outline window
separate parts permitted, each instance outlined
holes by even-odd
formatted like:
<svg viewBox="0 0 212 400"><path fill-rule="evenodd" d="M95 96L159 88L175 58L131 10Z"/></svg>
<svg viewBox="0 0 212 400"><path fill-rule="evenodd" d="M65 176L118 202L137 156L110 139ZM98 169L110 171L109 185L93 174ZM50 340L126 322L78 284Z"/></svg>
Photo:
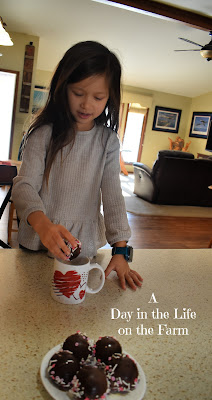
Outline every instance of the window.
<svg viewBox="0 0 212 400"><path fill-rule="evenodd" d="M18 78L19 72L3 70L1 68L0 73L0 88L1 86L0 95L0 125L1 137L0 156L0 160L6 160L11 157L11 151L13 131L13 126L15 111L15 105L17 93Z"/></svg>
<svg viewBox="0 0 212 400"><path fill-rule="evenodd" d="M122 153L122 157L125 163L132 163L138 161L139 154L139 150L141 145L141 140L143 140L142 135L142 131L144 119L146 111L140 104L134 103L129 104L129 105L126 117L126 124L123 135L121 151Z"/></svg>

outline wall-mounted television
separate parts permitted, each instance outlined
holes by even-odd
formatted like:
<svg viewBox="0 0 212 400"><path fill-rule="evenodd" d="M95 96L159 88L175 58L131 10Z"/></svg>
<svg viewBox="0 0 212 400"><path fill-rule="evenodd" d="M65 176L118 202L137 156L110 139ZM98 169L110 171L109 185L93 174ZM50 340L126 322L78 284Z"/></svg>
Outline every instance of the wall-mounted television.
<svg viewBox="0 0 212 400"><path fill-rule="evenodd" d="M210 151L212 152L212 122L210 122L210 128L208 134L206 146L205 150Z"/></svg>

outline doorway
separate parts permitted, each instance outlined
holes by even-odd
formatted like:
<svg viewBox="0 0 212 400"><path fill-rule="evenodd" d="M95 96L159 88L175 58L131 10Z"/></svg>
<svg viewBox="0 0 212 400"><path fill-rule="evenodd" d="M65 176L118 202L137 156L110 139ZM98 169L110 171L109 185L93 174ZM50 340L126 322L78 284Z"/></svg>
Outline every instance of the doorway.
<svg viewBox="0 0 212 400"><path fill-rule="evenodd" d="M11 158L12 150L13 134L14 128L15 112L17 95L19 72L17 71L6 70L0 69L0 139L0 160L4 161Z"/></svg>
<svg viewBox="0 0 212 400"><path fill-rule="evenodd" d="M135 162L140 161L144 138L147 118L148 113L148 109L144 107L137 103L130 103L128 104L122 104L120 115L120 119L122 127L121 137L122 147L121 146L122 157L125 164L132 164Z"/></svg>

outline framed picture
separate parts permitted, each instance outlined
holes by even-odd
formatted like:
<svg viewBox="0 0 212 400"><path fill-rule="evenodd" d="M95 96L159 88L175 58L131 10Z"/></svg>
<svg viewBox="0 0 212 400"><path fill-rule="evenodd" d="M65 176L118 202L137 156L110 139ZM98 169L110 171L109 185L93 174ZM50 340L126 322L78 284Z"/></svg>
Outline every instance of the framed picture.
<svg viewBox="0 0 212 400"><path fill-rule="evenodd" d="M189 136L192 137L203 138L207 139L208 134L210 127L212 119L212 113L206 112L193 112L192 120L190 129L190 133Z"/></svg>
<svg viewBox="0 0 212 400"><path fill-rule="evenodd" d="M35 86L34 91L33 98L32 113L36 113L40 108L44 107L45 104L48 96L48 92L47 88L46 88L42 86Z"/></svg>
<svg viewBox="0 0 212 400"><path fill-rule="evenodd" d="M179 129L180 118L181 116L181 110L157 106L155 107L155 111L152 130L167 132L177 133Z"/></svg>

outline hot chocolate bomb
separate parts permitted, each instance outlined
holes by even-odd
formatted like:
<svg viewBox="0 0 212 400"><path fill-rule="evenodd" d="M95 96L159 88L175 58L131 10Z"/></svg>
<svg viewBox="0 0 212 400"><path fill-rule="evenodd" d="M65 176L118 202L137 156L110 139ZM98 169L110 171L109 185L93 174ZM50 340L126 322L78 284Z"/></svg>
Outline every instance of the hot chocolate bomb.
<svg viewBox="0 0 212 400"><path fill-rule="evenodd" d="M95 345L95 358L96 356L97 363L109 365L111 361L111 358L113 354L117 353L121 354L122 350L122 348L120 344L114 337L109 336L105 336L100 338L99 339Z"/></svg>
<svg viewBox="0 0 212 400"><path fill-rule="evenodd" d="M70 352L68 351L60 350L60 351L54 354L51 358L48 365L48 374L51 380L60 390L67 391L72 387L72 382L73 378L79 370L80 368L79 360Z"/></svg>
<svg viewBox="0 0 212 400"><path fill-rule="evenodd" d="M68 258L69 262L70 261L74 259L80 254L81 250L81 242L77 239L76 238L77 245L74 249L70 244L71 243L66 240L64 240L66 245L69 249L70 250L70 254Z"/></svg>
<svg viewBox="0 0 212 400"><path fill-rule="evenodd" d="M116 393L121 393L128 392L132 390L136 387L138 380L138 371L137 367L135 363L128 355L114 354L112 357L110 366L106 367L106 374L110 384L110 388L111 392Z"/></svg>
<svg viewBox="0 0 212 400"><path fill-rule="evenodd" d="M106 376L103 371L96 366L86 365L79 370L73 380L73 385L72 392L76 394L77 397L83 400L90 400L101 399L105 398L104 394L106 393L108 386L107 380Z"/></svg>
<svg viewBox="0 0 212 400"><path fill-rule="evenodd" d="M76 333L71 335L64 341L63 346L63 350L67 350L73 353L73 354L80 362L84 362L92 353L92 349L90 344L86 335L83 335L80 331Z"/></svg>
<svg viewBox="0 0 212 400"><path fill-rule="evenodd" d="M61 350L50 359L48 367L48 373L52 382L57 385L59 389L67 391L76 399L88 400L105 399L106 394L115 393L123 394L136 388L138 380L138 371L136 363L127 355L123 355L121 345L114 337L106 336L99 338L97 342L92 346L90 339L79 331L69 336L64 342Z"/></svg>

